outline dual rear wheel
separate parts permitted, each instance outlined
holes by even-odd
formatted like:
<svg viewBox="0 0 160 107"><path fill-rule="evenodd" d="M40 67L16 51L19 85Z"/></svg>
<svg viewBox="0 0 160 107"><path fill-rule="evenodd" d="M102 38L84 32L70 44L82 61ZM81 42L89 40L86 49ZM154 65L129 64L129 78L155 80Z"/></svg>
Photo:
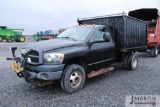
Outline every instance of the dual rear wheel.
<svg viewBox="0 0 160 107"><path fill-rule="evenodd" d="M134 53L127 53L129 54L125 54L123 58L123 62L122 63L124 68L131 70L135 70L137 68L138 64L138 58L136 54Z"/></svg>

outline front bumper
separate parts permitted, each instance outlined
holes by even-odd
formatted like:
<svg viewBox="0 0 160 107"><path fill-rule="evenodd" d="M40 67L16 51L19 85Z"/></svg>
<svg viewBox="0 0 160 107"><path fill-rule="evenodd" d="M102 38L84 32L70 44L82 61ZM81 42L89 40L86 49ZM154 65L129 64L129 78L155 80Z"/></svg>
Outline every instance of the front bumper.
<svg viewBox="0 0 160 107"><path fill-rule="evenodd" d="M61 78L61 76L64 66L64 64L60 64L58 65L40 65L36 66L32 65L26 65L26 72L28 73L29 79L34 79L38 78L36 79L47 80L56 80Z"/></svg>

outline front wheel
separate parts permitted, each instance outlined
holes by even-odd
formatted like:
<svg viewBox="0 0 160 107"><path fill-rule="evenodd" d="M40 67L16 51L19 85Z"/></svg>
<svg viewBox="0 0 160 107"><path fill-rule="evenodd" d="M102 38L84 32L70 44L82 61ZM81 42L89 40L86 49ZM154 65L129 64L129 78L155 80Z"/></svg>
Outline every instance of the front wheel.
<svg viewBox="0 0 160 107"><path fill-rule="evenodd" d="M60 82L61 84L61 86L66 92L71 93L72 93L82 88L84 85L86 77L86 74L84 68L79 65L75 64L72 64L70 65L64 69Z"/></svg>

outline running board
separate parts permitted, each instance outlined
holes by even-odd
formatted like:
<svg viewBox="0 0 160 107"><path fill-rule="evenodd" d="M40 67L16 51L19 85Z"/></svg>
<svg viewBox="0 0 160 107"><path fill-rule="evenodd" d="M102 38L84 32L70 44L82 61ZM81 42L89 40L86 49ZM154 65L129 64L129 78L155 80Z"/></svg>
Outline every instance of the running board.
<svg viewBox="0 0 160 107"><path fill-rule="evenodd" d="M91 78L104 73L114 70L114 67L108 67L110 68L106 68L98 71L93 71L86 76L89 78Z"/></svg>

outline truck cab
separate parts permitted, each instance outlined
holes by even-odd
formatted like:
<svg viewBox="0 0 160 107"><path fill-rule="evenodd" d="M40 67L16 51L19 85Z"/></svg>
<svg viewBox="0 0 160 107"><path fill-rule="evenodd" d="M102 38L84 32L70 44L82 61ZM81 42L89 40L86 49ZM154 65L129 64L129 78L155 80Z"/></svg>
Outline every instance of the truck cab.
<svg viewBox="0 0 160 107"><path fill-rule="evenodd" d="M80 25L67 30L67 31L59 35L58 38L65 38L67 37L71 39L75 39L75 41L83 41L82 45L79 45L83 47L78 47L76 48L80 50L78 53L79 53L79 57L83 57L86 61L87 65L87 69L88 68L92 69L98 67L97 65L102 65L100 66L101 68L103 64L105 66L107 65L115 62L116 51L115 50L115 42L113 38L113 36L107 27L108 26L102 25ZM104 35L107 35L108 38L104 38ZM74 56L75 53L72 53L74 54L70 56ZM77 55L76 57L78 57ZM106 39L108 40L105 40ZM85 50L82 50L83 49Z"/></svg>

